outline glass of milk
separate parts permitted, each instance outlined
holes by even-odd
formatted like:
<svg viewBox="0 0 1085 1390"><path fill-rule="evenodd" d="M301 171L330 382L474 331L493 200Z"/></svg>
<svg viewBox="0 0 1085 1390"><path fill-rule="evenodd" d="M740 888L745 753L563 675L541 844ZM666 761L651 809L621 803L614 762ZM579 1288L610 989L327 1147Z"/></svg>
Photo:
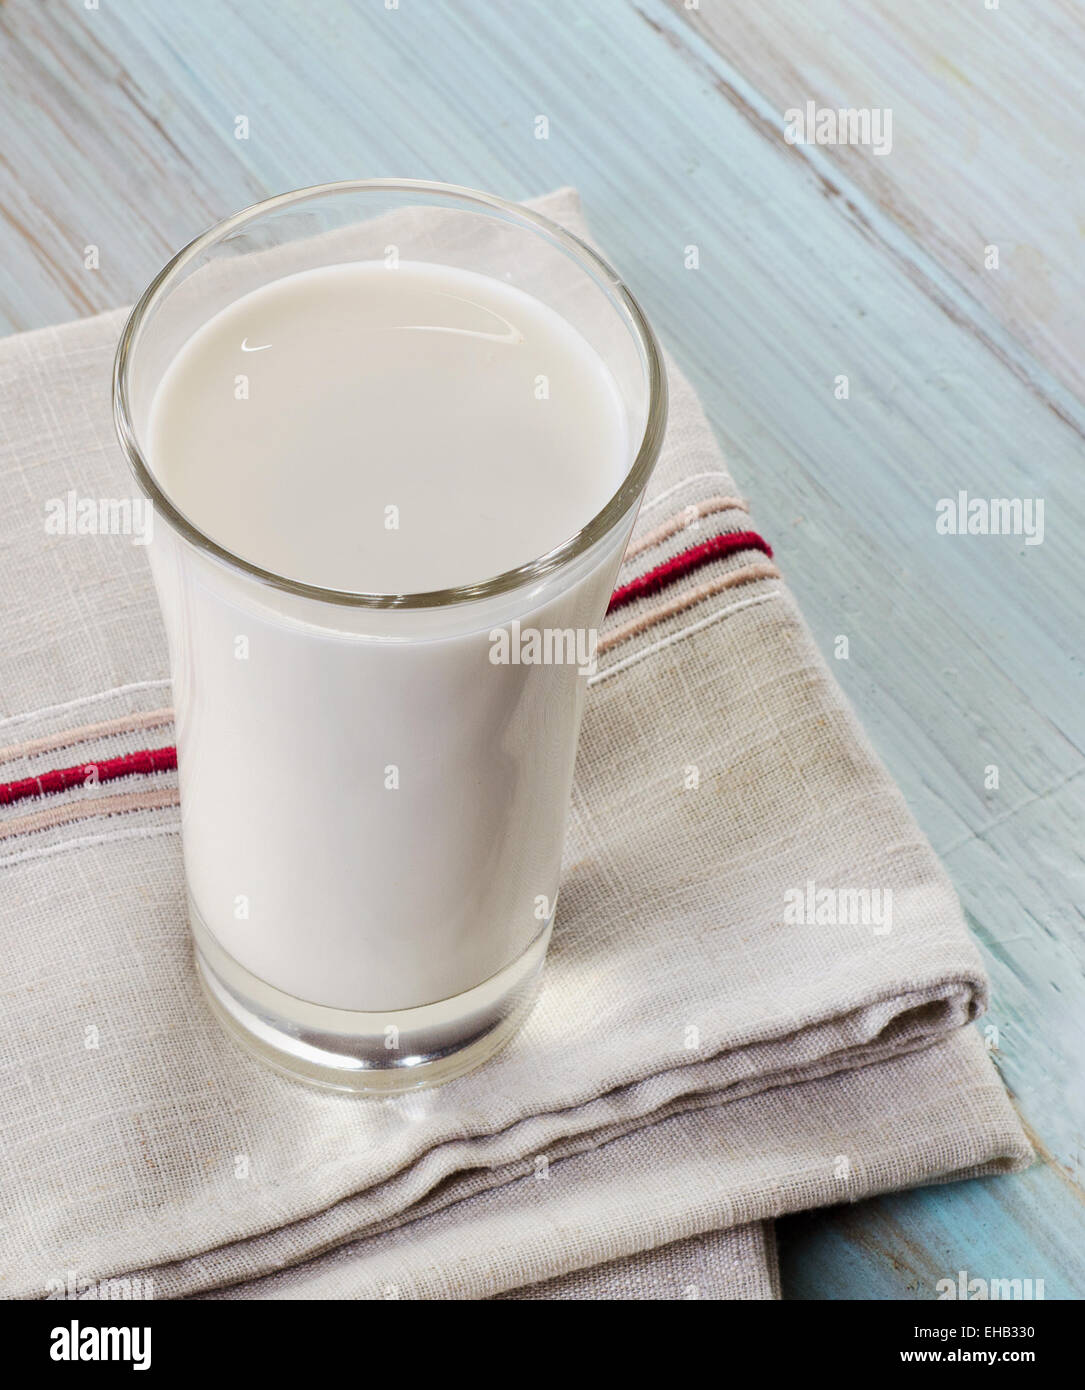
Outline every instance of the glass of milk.
<svg viewBox="0 0 1085 1390"><path fill-rule="evenodd" d="M115 418L122 447L157 516L150 558L168 636L176 713L184 859L198 971L213 1010L239 1041L286 1073L343 1090L390 1092L444 1081L477 1065L509 1038L531 1008L553 924L579 721L599 628L663 432L667 404L660 350L641 311L614 271L574 235L524 208L465 188L384 180L319 186L276 197L231 217L184 248L153 281L126 323L115 365Z"/></svg>

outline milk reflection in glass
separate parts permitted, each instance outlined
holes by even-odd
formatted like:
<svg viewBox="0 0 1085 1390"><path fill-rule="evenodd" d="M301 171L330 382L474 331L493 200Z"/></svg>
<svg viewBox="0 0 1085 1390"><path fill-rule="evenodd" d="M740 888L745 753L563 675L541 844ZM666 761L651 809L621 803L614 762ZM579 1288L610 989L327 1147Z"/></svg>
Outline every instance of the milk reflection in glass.
<svg viewBox="0 0 1085 1390"><path fill-rule="evenodd" d="M187 877L195 910L220 946L256 977L303 1000L352 1011L411 1008L472 989L521 955L544 928L557 894L561 844L585 679L575 662L495 665L490 623L450 635L443 608L373 612L364 631L295 621L288 608L233 601L170 564L167 536L155 566L174 661ZM330 590L399 595L476 584L541 556L579 531L615 493L628 466L630 444L617 385L595 350L557 312L503 282L473 272L426 264L368 262L312 269L265 285L221 311L190 338L163 375L150 414L148 457L175 507L221 547L280 577ZM613 546L535 612L523 597L517 619L524 627L584 630L602 617L621 551Z"/></svg>

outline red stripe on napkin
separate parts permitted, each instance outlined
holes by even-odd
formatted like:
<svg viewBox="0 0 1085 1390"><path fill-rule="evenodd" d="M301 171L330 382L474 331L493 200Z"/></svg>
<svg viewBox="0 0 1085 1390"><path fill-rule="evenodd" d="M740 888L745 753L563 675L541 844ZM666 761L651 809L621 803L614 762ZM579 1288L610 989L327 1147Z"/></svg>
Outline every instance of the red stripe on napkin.
<svg viewBox="0 0 1085 1390"><path fill-rule="evenodd" d="M609 614L637 599L656 593L675 580L708 563L743 550L759 550L771 559L773 553L771 547L758 533L751 530L722 534L680 553L615 590L607 610Z"/></svg>
<svg viewBox="0 0 1085 1390"><path fill-rule="evenodd" d="M177 764L176 747L170 746L154 749L147 749L101 761L83 763L75 766L47 771L40 775L0 785L0 805L10 804L20 800L66 790L71 787L106 782L134 774L144 774L172 770Z"/></svg>

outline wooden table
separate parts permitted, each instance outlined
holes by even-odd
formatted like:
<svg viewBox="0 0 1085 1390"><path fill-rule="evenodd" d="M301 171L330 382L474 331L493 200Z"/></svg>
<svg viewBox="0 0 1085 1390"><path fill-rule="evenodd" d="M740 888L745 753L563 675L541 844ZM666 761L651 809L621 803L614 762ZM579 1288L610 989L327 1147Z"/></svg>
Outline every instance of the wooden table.
<svg viewBox="0 0 1085 1390"><path fill-rule="evenodd" d="M9 0L0 11L0 327L23 330L130 302L171 251L224 214L277 190L349 176L423 176L525 197L568 182L579 186L592 225L694 382L823 649L955 882L992 974L998 1064L1039 1149L1040 1163L1024 1175L903 1194L780 1222L784 1285L788 1298L929 1297L944 1274L1045 1278L1048 1298L1082 1294L1085 1022L1083 971L1083 519L1085 126L1079 95L1085 24L1067 0L916 0L591 0L309 0ZM937 534L936 503L965 489L971 497L1044 498L1045 537ZM816 105L892 112L891 146L787 143L786 111ZM848 659L835 659L838 635L850 638Z"/></svg>

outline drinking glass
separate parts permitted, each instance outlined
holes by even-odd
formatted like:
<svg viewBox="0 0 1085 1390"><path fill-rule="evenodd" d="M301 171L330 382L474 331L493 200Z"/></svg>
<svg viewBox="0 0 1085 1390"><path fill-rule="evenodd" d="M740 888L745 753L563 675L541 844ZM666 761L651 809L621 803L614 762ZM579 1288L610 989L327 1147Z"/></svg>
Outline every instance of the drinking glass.
<svg viewBox="0 0 1085 1390"><path fill-rule="evenodd" d="M322 185L277 196L238 213L197 238L164 267L137 303L119 341L114 374L114 412L119 439L141 490L153 501L156 524L149 556L168 638L175 710L185 874L197 969L212 1010L243 1045L289 1075L342 1090L391 1092L444 1081L479 1064L513 1034L531 1008L555 917L564 829L589 662L494 662L495 636L531 630L591 634L601 622L663 432L667 394L660 350L642 312L615 272L580 239L531 210L473 190L414 181L379 180ZM297 270L396 257L481 273L532 294L573 326L605 363L619 392L630 447L624 475L608 502L562 543L513 569L455 589L395 594L328 589L262 568L217 541L170 498L148 444L151 403L168 367L191 334L240 297Z"/></svg>

